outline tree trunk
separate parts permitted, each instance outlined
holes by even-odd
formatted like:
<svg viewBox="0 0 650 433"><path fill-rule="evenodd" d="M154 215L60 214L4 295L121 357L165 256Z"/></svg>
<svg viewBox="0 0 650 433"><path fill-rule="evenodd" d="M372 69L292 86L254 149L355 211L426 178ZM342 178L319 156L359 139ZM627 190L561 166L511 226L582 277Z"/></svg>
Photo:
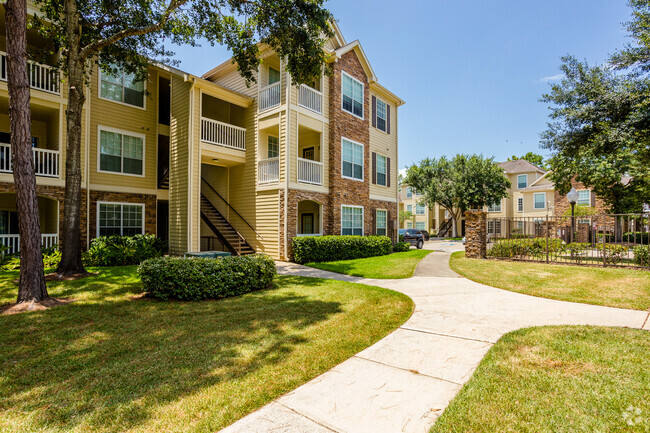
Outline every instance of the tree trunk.
<svg viewBox="0 0 650 433"><path fill-rule="evenodd" d="M458 237L457 226L457 219L455 214L453 213L451 213L452 223L452 237L454 238Z"/></svg>
<svg viewBox="0 0 650 433"><path fill-rule="evenodd" d="M76 6L75 0L66 0L65 8L67 35L69 42L69 50L67 54L68 78L69 89L66 116L66 129L67 133L66 156L65 191L64 214L61 240L62 258L57 269L57 273L62 276L66 275L86 273L81 260L81 222L82 202L81 179L82 175L81 158L81 136L82 112L85 99L84 91L85 63L80 57L80 46L79 31L79 16Z"/></svg>
<svg viewBox="0 0 650 433"><path fill-rule="evenodd" d="M20 275L17 302L38 302L48 298L44 276L39 212L31 140L30 88L28 79L26 45L26 0L10 0L6 3L7 55L10 130L13 171L20 238Z"/></svg>

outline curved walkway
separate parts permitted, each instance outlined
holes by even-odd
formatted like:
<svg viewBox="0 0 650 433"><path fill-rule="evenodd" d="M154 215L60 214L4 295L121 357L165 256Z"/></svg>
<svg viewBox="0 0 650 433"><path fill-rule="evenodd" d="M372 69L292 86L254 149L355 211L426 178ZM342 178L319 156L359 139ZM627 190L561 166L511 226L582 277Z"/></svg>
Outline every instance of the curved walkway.
<svg viewBox="0 0 650 433"><path fill-rule="evenodd" d="M278 263L279 274L326 278L374 285L402 292L413 299L415 306L414 314L405 324L377 343L316 378L224 429L223 433L260 432L369 432L378 433L407 432L427 432L444 409L470 377L490 347L505 333L525 327L549 325L596 325L650 329L650 314L646 312L564 302L529 296L486 286L457 276L448 268L449 252L439 253L434 252L422 261L413 278L398 280L379 280L358 278L319 270L290 263Z"/></svg>

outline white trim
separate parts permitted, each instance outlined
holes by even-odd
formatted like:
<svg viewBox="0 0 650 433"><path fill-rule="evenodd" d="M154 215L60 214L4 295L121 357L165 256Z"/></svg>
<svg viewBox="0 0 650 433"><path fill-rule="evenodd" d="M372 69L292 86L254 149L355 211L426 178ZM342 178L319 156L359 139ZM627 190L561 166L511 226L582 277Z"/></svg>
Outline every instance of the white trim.
<svg viewBox="0 0 650 433"><path fill-rule="evenodd" d="M376 95L374 95L376 100L376 102L380 102L384 104L386 106L385 110L385 114L386 118L381 120L385 120L385 128L383 131L382 129L378 127L378 122L379 116L377 116L378 110L376 106L375 109L376 118L375 123L375 129L378 131L388 135L388 130L389 124L388 126L389 121L388 116L388 108L389 104L381 99Z"/></svg>
<svg viewBox="0 0 650 433"><path fill-rule="evenodd" d="M539 192L533 194L533 209L538 210L542 209L546 209L546 192ZM543 207L537 207L536 205L536 201L535 196L542 194L543 194L544 198L544 203Z"/></svg>
<svg viewBox="0 0 650 433"><path fill-rule="evenodd" d="M347 179L361 182L365 182L365 146L361 143L355 141L342 136L341 139L341 177ZM343 148L342 150L343 143L343 139L351 143L361 146L362 150L362 178L360 179L353 177L345 176L343 173L343 162L344 164L343 155Z"/></svg>
<svg viewBox="0 0 650 433"><path fill-rule="evenodd" d="M501 213L503 208L503 200L502 198L499 202L499 210L490 210L491 205L488 205L488 212L491 213ZM494 204L496 204L495 202Z"/></svg>
<svg viewBox="0 0 650 433"><path fill-rule="evenodd" d="M103 201L96 201L96 233L97 237L100 237L100 205L105 204L125 206L124 205L138 206L142 207L142 226L141 224L142 234L146 234L145 233L146 208L144 203L113 202ZM123 208L122 206L120 217L120 227L122 234L124 229L123 222Z"/></svg>
<svg viewBox="0 0 650 433"><path fill-rule="evenodd" d="M517 177L517 189L524 189L528 187L529 186L528 181L528 174L518 174ZM526 178L526 186L522 188L522 187L519 186L519 177L521 176L525 176Z"/></svg>
<svg viewBox="0 0 650 433"><path fill-rule="evenodd" d="M361 236L364 236L365 230L365 210L363 206L355 205L351 205L341 204L341 214L340 218L341 224L340 234L343 235L342 230L343 232L343 209L344 207L351 208L359 208L363 211L361 215L362 219L361 232L362 230ZM352 230L356 229L353 226Z"/></svg>
<svg viewBox="0 0 650 433"><path fill-rule="evenodd" d="M97 166L96 168L98 173L102 173L126 176L143 178L145 177L146 159L146 134L143 134L97 124L97 141L96 145L97 151ZM142 146L143 144L142 153L143 158L142 161L142 174L123 173L123 163L124 159L123 152L123 140L122 143L121 168L121 172L101 170L101 131L116 133L142 139Z"/></svg>
<svg viewBox="0 0 650 433"><path fill-rule="evenodd" d="M388 226L389 226L388 215L388 209L380 208L376 208L375 211L375 235L379 235L377 232L378 228L377 223L377 211L381 211L385 212L385 219L386 227L383 229L387 232L382 236L388 236L389 231Z"/></svg>
<svg viewBox="0 0 650 433"><path fill-rule="evenodd" d="M517 200L517 211L519 212L523 212L524 210L525 203L524 202L524 197L518 197ZM519 200L521 200L521 209L519 205L519 204Z"/></svg>
<svg viewBox="0 0 650 433"><path fill-rule="evenodd" d="M99 74L98 75L98 99L111 102L125 106L141 110L146 112L147 102L147 79L143 80L144 89L143 90L143 105L142 107L135 105L123 102L104 97L101 95L102 85L101 87L103 73L102 69L100 65L98 65ZM147 77L149 76L149 72L147 70ZM121 87L124 88L124 86Z"/></svg>
<svg viewBox="0 0 650 433"><path fill-rule="evenodd" d="M362 108L362 116L359 116L354 113L343 108L343 81L341 78L341 110L346 113L363 120L365 119L365 88L364 83L342 70L341 74L347 76L358 83L362 86L362 102L361 100ZM353 101L354 103L354 98Z"/></svg>
<svg viewBox="0 0 650 433"><path fill-rule="evenodd" d="M379 171L377 170L375 174L375 179L376 183L374 185L379 187L388 188L388 179L389 175L388 162L389 157L383 154L381 154L377 152L375 152L376 158L381 157L385 158L385 173L383 173L385 176L385 184L383 185L379 184L378 181L378 177ZM378 165L376 162L376 167L378 167Z"/></svg>

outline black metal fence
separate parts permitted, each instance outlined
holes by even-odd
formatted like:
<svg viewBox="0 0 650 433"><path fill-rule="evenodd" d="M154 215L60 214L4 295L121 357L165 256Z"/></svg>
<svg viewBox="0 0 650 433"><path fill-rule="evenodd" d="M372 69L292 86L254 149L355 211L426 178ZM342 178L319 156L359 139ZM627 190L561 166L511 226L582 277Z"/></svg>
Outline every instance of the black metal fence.
<svg viewBox="0 0 650 433"><path fill-rule="evenodd" d="M590 216L500 217L487 217L487 258L587 265L614 266L650 268L650 214L607 214Z"/></svg>

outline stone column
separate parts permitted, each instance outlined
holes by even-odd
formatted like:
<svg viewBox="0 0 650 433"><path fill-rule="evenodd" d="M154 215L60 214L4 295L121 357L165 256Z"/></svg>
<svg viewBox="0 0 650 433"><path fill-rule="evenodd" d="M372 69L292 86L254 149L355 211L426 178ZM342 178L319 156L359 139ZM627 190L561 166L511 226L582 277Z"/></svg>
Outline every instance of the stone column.
<svg viewBox="0 0 650 433"><path fill-rule="evenodd" d="M482 211L465 211L466 229L466 233L465 256L468 258L479 258L484 259L486 258L487 238L487 213Z"/></svg>

